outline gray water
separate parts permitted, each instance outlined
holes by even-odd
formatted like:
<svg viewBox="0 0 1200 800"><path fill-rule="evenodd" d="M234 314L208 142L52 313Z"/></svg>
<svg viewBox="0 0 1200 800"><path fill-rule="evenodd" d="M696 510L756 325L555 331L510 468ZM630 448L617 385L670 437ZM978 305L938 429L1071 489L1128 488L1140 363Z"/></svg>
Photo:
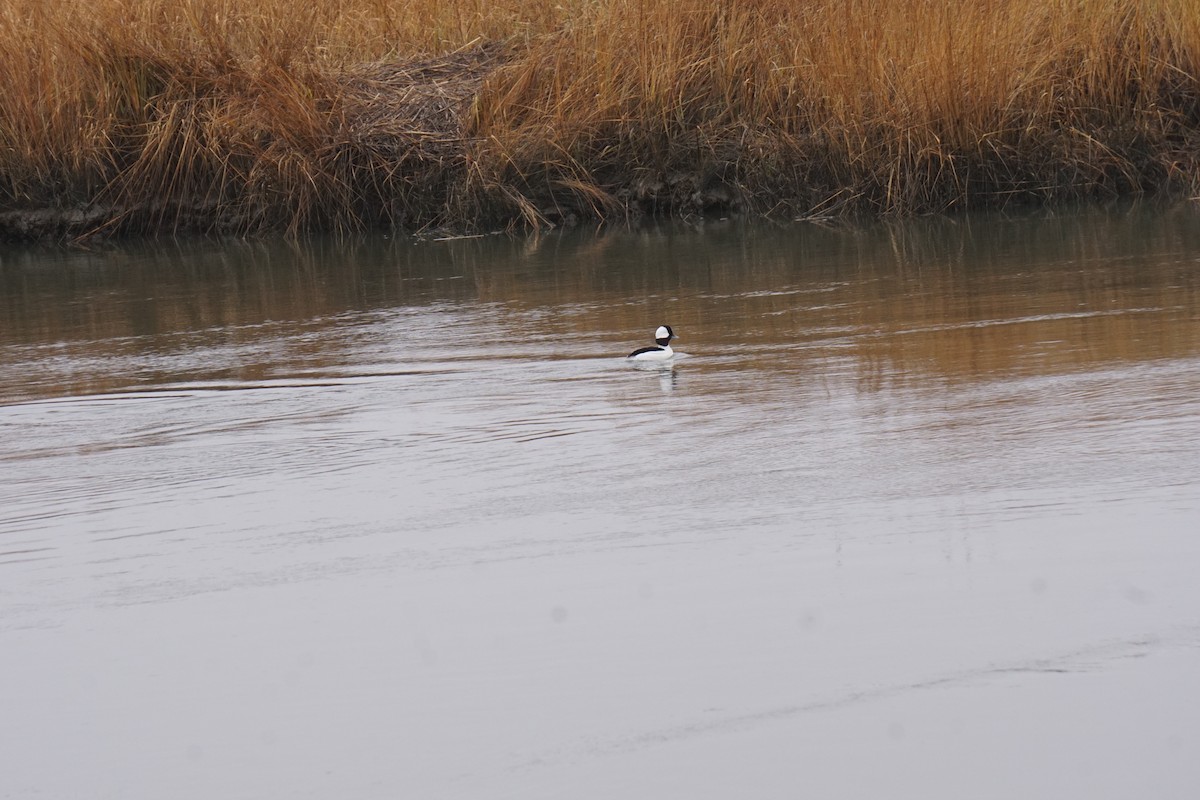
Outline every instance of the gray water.
<svg viewBox="0 0 1200 800"><path fill-rule="evenodd" d="M0 798L366 798L1193 798L1200 775L1200 210L1187 206L854 225L709 226L511 238L170 244L0 251ZM664 322L675 327L679 357L666 369L634 369L621 359Z"/></svg>

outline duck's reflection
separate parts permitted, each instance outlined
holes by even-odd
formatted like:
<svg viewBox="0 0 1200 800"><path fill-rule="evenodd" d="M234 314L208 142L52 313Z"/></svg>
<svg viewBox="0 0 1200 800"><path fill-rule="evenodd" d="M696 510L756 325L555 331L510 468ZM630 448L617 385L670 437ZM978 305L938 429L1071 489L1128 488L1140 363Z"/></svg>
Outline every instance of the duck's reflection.
<svg viewBox="0 0 1200 800"><path fill-rule="evenodd" d="M629 362L630 367L642 372L652 373L657 376L661 389L664 393L673 391L678 386L678 373L674 361L666 362Z"/></svg>

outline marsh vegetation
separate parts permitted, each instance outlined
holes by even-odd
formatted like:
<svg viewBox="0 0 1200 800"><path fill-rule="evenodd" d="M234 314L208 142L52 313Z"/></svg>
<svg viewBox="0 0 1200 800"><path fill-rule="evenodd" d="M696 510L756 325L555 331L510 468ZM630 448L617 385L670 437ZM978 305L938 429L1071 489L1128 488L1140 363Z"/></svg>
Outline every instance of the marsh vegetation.
<svg viewBox="0 0 1200 800"><path fill-rule="evenodd" d="M1145 192L1196 193L1200 169L1200 7L1189 0L813 0L801 4L755 0L309 0L9 0L0 11L0 236L25 237L149 232L184 228L227 231L526 226L659 213L904 214Z"/></svg>

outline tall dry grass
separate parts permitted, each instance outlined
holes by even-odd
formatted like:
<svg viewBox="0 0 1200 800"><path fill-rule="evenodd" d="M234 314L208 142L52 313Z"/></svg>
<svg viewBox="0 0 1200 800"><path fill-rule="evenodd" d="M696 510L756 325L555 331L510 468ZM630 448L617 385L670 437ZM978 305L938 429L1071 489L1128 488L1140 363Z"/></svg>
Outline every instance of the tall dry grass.
<svg viewBox="0 0 1200 800"><path fill-rule="evenodd" d="M761 209L777 202L807 213L853 208L885 212L928 211L1018 199L1036 200L1195 185L1200 111L1200 5L1186 0L989 0L811 0L805 3L693 0L616 0L594 5L574 27L538 41L521 61L504 70L479 103L478 129L493 138L491 165L504 169L495 181L580 187L612 189L611 205L634 199L679 207L733 199Z"/></svg>
<svg viewBox="0 0 1200 800"><path fill-rule="evenodd" d="M579 215L609 216L660 210L689 214L711 208L799 214L862 212L902 213L1168 189L1195 193L1200 172L1200 4L1189 0L642 0L96 0L7 0L0 12L0 230L14 233L150 231L181 227L245 230L544 223Z"/></svg>

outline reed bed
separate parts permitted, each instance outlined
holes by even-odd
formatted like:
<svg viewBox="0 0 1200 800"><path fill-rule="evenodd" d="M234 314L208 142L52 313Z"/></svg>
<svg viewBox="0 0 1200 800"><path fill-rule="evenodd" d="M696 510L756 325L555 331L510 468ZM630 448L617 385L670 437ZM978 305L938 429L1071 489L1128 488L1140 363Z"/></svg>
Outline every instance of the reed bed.
<svg viewBox="0 0 1200 800"><path fill-rule="evenodd" d="M552 225L578 218L623 218L651 213L909 214L1022 202L1043 202L1144 192L1200 193L1200 6L1191 0L705 0L255 0L9 0L0 11L0 236L73 236L189 229L239 232Z"/></svg>

